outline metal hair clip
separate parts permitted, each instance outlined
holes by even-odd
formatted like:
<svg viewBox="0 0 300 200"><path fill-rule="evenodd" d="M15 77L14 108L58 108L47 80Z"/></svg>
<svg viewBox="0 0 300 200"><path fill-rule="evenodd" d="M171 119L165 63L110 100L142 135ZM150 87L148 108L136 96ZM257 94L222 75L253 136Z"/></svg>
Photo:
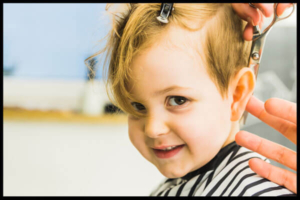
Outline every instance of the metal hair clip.
<svg viewBox="0 0 300 200"><path fill-rule="evenodd" d="M173 5L173 3L162 3L161 8L160 16L157 17L158 20L163 23L166 23L170 22L168 20L169 15L170 15L172 10L174 10Z"/></svg>

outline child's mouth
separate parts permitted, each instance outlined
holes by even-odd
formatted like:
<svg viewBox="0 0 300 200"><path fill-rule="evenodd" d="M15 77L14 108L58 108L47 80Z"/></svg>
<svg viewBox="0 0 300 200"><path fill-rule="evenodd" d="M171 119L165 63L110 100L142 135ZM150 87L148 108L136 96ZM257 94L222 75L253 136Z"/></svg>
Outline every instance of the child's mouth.
<svg viewBox="0 0 300 200"><path fill-rule="evenodd" d="M176 155L184 146L185 145L178 145L180 146L176 146L176 147L169 150L163 150L153 149L154 152L157 157L160 158L164 159L166 158L170 158Z"/></svg>

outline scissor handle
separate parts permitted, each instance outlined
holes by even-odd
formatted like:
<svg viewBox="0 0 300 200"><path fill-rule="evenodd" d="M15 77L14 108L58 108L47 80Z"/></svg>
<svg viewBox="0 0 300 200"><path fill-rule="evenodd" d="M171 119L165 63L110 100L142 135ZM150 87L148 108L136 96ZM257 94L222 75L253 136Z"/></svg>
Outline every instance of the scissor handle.
<svg viewBox="0 0 300 200"><path fill-rule="evenodd" d="M273 20L268 27L264 29L264 31L260 34L265 34L276 22L280 21L289 17L292 15L295 9L295 5L293 2L292 6L293 4L293 9L291 13L287 16L285 17L281 17L277 15L277 11L278 3L274 3L274 15Z"/></svg>
<svg viewBox="0 0 300 200"><path fill-rule="evenodd" d="M293 13L295 9L295 5L296 4L292 3L293 7L293 9L291 13L287 16L286 17L282 17L278 16L276 10L277 12L278 3L275 3L274 6L274 15L280 20L286 19L286 18L290 17Z"/></svg>

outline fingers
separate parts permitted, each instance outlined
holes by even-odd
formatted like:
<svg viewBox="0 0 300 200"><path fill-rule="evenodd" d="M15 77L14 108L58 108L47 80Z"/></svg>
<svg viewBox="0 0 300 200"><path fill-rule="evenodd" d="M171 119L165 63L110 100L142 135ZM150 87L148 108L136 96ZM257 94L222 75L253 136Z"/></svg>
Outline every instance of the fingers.
<svg viewBox="0 0 300 200"><path fill-rule="evenodd" d="M274 4L272 3L253 3L253 5L259 9L263 14L265 17L269 17L273 14L274 8L273 9Z"/></svg>
<svg viewBox="0 0 300 200"><path fill-rule="evenodd" d="M264 18L262 12L259 12L261 16L260 19L261 19L259 23L260 30L262 30L262 26L264 22Z"/></svg>
<svg viewBox="0 0 300 200"><path fill-rule="evenodd" d="M246 106L246 110L254 116L258 118L262 121L278 131L286 137L295 144L296 144L297 140L297 124L293 123L281 118L280 114L281 113L277 113L278 117L274 116L266 111L263 102L253 96L252 96L248 102ZM272 110L272 107L271 109L269 105L274 106L274 104L270 104L266 106L268 106L268 111ZM275 107L279 107L282 105L280 104L276 104ZM286 110L285 112L286 114L290 111ZM271 103L273 103L272 100Z"/></svg>
<svg viewBox="0 0 300 200"><path fill-rule="evenodd" d="M272 15L274 11L274 4L272 3L251 3L256 7L262 12L265 17L269 17L272 16ZM277 14L278 16L282 15L285 10L290 7L294 5L291 3L279 3L277 7Z"/></svg>
<svg viewBox="0 0 300 200"><path fill-rule="evenodd" d="M253 28L252 24L248 22L248 23L245 28L243 35L243 38L248 41L251 41L253 37Z"/></svg>
<svg viewBox="0 0 300 200"><path fill-rule="evenodd" d="M278 167L273 166L270 164L259 159L255 158L249 160L249 165L252 170L259 175L279 185L281 185L285 187L291 191L295 193L297 193L297 185L296 174L293 173L287 170L282 169Z"/></svg>
<svg viewBox="0 0 300 200"><path fill-rule="evenodd" d="M277 7L277 11L276 9L277 13L278 17L279 16L283 14L285 10L293 5L292 3L279 3Z"/></svg>
<svg viewBox="0 0 300 200"><path fill-rule="evenodd" d="M256 8L251 7L248 3L231 3L231 4L237 15L243 19L244 20L249 22L245 28L245 30L243 36L245 40L250 41L252 40L253 34L253 27L250 25L254 26L259 25L260 29L262 28L264 17L262 16L268 17L272 16L272 15L274 11L274 4L272 3L252 3ZM279 3L277 7L277 15L280 16L284 12L286 8L293 6L293 4L291 3Z"/></svg>
<svg viewBox="0 0 300 200"><path fill-rule="evenodd" d="M259 24L260 18L261 17L258 10L254 8L250 7L251 6L247 3L233 3L231 4L237 15L241 17L242 19L251 23L254 25L254 26Z"/></svg>
<svg viewBox="0 0 300 200"><path fill-rule="evenodd" d="M248 23L245 28L243 35L244 39L248 41L251 41L253 37L253 26L259 25L260 29L262 28L263 22L263 15L261 11L259 9L253 8L247 3L233 3L231 4L237 15L243 19L243 20L248 21ZM269 7L272 7L272 4L268 5L260 4L256 3L252 5L258 6L258 8L262 9L262 11L267 13L268 16L269 14Z"/></svg>
<svg viewBox="0 0 300 200"><path fill-rule="evenodd" d="M296 162L297 158L296 152L293 151L285 147L270 141L262 138L258 136L245 131L239 131L235 138L237 144L260 154L266 157L282 164L288 167L293 170L297 170Z"/></svg>
<svg viewBox="0 0 300 200"><path fill-rule="evenodd" d="M289 121L296 124L297 123L296 114L297 116L296 109L297 111L296 104L297 103L290 102L282 99L274 98L270 98L272 99L268 99L265 103L265 108L268 113L275 116Z"/></svg>
<svg viewBox="0 0 300 200"><path fill-rule="evenodd" d="M253 26L251 22L248 22L248 23L245 28L243 35L243 38L248 41L251 41L253 38ZM263 26L264 19L261 12L259 12L260 16L260 20L261 19L259 23L259 27L261 31L262 28L262 24Z"/></svg>

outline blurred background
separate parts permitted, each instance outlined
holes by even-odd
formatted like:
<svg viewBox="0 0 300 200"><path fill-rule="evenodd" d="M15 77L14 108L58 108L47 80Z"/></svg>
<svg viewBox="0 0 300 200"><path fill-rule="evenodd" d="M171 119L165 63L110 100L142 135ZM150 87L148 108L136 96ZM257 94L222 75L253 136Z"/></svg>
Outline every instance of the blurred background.
<svg viewBox="0 0 300 200"><path fill-rule="evenodd" d="M91 77L95 82L88 81L88 70L83 61L102 47L98 42L106 35L110 28L108 16L105 12L105 4L46 4L13 4L5 3L3 7L3 36L4 46L3 78L4 160L4 196L104 196L113 195L148 196L153 189L164 178L152 164L146 161L132 145L127 135L127 119L125 114L112 114L118 109L111 105L107 96L102 79L101 68ZM296 102L296 61L296 9L294 14L289 18L276 24L267 37L256 86L254 96L264 101L272 97L276 97ZM249 114L246 123L243 129L283 145L296 151L295 145L279 133ZM97 60L90 61L91 68L102 65ZM271 18L266 18L264 24L265 28L270 22ZM274 165L287 168L271 160Z"/></svg>

